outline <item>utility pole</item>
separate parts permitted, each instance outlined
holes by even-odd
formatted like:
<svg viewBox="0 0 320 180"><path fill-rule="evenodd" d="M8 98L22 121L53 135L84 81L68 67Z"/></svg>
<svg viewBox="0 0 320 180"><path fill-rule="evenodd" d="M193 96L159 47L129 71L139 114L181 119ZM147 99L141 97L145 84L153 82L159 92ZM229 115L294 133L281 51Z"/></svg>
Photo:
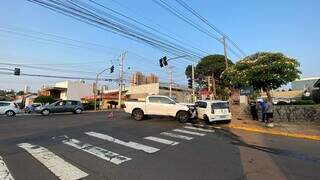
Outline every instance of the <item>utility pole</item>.
<svg viewBox="0 0 320 180"><path fill-rule="evenodd" d="M192 102L195 102L195 79L194 81L195 75L194 68L194 64L192 64Z"/></svg>
<svg viewBox="0 0 320 180"><path fill-rule="evenodd" d="M227 49L226 36L224 35L222 39L223 39L224 49L225 62L226 70L228 67L228 62L227 53Z"/></svg>
<svg viewBox="0 0 320 180"><path fill-rule="evenodd" d="M168 67L169 75L169 96L172 97L172 90L173 76L173 71L172 70L173 66L169 65Z"/></svg>
<svg viewBox="0 0 320 180"><path fill-rule="evenodd" d="M98 86L97 88L98 82L98 75L99 77L98 73L96 76L96 80L94 86L93 85L94 93L94 111L98 110L97 109L97 96Z"/></svg>
<svg viewBox="0 0 320 180"><path fill-rule="evenodd" d="M119 77L119 90L118 103L118 107L120 110L121 106L122 92L123 76L123 61L125 57L126 53L125 51L124 53L122 53L119 59L119 70L120 68Z"/></svg>
<svg viewBox="0 0 320 180"><path fill-rule="evenodd" d="M216 86L215 81L214 72L212 72L212 79L213 93L213 101L216 97Z"/></svg>

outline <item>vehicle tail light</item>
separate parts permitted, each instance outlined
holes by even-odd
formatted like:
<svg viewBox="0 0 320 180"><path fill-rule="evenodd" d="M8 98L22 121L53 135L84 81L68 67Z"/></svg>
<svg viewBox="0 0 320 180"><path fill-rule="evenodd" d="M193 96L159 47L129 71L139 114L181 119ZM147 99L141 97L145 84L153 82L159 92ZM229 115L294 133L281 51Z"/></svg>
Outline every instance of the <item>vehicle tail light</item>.
<svg viewBox="0 0 320 180"><path fill-rule="evenodd" d="M126 105L124 104L121 106L124 108L126 108Z"/></svg>
<svg viewBox="0 0 320 180"><path fill-rule="evenodd" d="M211 113L212 112L213 115L215 112L213 108L212 109Z"/></svg>

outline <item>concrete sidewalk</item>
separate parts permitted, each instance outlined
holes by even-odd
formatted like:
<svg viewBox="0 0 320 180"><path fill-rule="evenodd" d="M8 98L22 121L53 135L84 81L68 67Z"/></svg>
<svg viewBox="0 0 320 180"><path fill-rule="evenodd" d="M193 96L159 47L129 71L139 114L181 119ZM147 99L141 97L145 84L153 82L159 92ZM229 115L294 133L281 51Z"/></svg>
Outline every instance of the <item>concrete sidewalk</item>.
<svg viewBox="0 0 320 180"><path fill-rule="evenodd" d="M228 125L229 127L230 128L239 129L248 131L264 133L291 137L298 138L302 138L314 140L319 140L320 142L320 125L313 124L309 123L290 123L278 122L274 122L274 128L266 127L265 123L259 121L255 121L250 119L251 118L250 116L246 116L240 115L239 110L239 108L234 107L236 108L232 108L233 118L232 122Z"/></svg>

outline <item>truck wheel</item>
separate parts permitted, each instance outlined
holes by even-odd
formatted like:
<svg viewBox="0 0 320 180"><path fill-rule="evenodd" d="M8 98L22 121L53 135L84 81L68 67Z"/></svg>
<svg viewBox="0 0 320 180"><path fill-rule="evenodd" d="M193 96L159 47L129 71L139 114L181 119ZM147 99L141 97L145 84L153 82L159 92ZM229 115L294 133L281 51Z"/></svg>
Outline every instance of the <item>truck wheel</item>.
<svg viewBox="0 0 320 180"><path fill-rule="evenodd" d="M176 116L176 119L181 123L185 123L189 120L190 116L190 114L189 113L185 111L183 111L179 112Z"/></svg>
<svg viewBox="0 0 320 180"><path fill-rule="evenodd" d="M141 121L144 117L144 113L141 109L137 109L133 111L132 114L133 119L135 119L137 121Z"/></svg>

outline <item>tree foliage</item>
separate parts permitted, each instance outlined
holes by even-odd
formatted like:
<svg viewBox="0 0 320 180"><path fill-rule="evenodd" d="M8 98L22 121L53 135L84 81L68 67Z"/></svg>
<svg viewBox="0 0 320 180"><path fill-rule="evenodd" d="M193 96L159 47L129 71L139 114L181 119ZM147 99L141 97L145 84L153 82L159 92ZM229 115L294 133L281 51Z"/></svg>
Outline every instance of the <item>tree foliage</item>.
<svg viewBox="0 0 320 180"><path fill-rule="evenodd" d="M207 76L211 76L213 72L214 73L216 79L220 79L221 72L222 73L225 69L225 59L224 55L216 54L214 55L210 55L203 58L200 61L196 66L195 69L195 78L196 80L202 78L206 77ZM192 75L192 66L190 65L186 67L185 74L187 77L191 77ZM231 66L233 65L232 61L228 59L228 63L230 67Z"/></svg>
<svg viewBox="0 0 320 180"><path fill-rule="evenodd" d="M278 88L286 84L299 78L301 73L299 69L300 64L296 59L292 58L286 56L281 53L263 52L259 52L245 58L237 63L222 74L222 77L226 83L235 87L240 88L238 87L248 86L252 85L255 89L263 89L267 94L270 99L270 90Z"/></svg>
<svg viewBox="0 0 320 180"><path fill-rule="evenodd" d="M19 91L15 94L18 96L20 96L24 95L24 91Z"/></svg>
<svg viewBox="0 0 320 180"><path fill-rule="evenodd" d="M221 80L221 75L222 73L225 69L225 56L223 55L216 54L214 55L210 55L203 58L200 61L195 67L195 81L198 85L198 88L203 88L208 87L208 85L206 77L208 76L212 76L213 72L216 82L216 92L218 97L223 99L228 96L228 91L227 93L226 89ZM189 79L192 75L192 65L188 65L190 66L186 66L185 74ZM231 60L228 59L228 63L229 67L234 65Z"/></svg>
<svg viewBox="0 0 320 180"><path fill-rule="evenodd" d="M56 101L55 99L50 96L37 96L39 97L35 98L34 102L39 103L45 104L46 103L50 103L50 104Z"/></svg>

